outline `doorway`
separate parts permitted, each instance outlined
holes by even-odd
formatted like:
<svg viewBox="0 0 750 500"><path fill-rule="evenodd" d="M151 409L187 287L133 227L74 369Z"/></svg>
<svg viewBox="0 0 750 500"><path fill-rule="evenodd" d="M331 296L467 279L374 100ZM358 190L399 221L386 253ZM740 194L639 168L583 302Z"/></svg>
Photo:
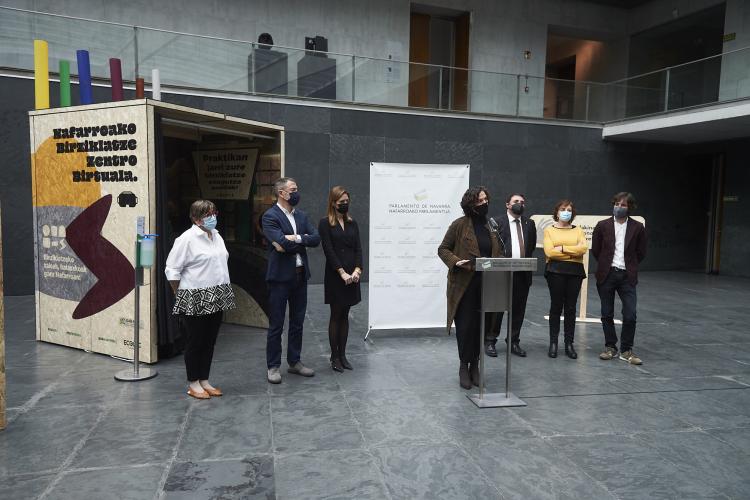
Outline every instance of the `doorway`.
<svg viewBox="0 0 750 500"><path fill-rule="evenodd" d="M468 107L470 13L420 4L412 4L410 27L409 106L436 109L466 111Z"/></svg>

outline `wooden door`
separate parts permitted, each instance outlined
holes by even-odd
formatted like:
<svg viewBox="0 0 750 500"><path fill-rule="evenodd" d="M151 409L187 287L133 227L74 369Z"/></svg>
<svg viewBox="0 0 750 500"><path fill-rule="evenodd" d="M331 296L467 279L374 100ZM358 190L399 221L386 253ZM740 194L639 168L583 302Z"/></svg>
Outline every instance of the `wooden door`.
<svg viewBox="0 0 750 500"><path fill-rule="evenodd" d="M410 26L410 47L409 62L429 64L429 50L430 16L425 14L411 13ZM427 66L423 66L419 64L409 64L409 98L408 105L411 107L428 107L429 91L429 71Z"/></svg>

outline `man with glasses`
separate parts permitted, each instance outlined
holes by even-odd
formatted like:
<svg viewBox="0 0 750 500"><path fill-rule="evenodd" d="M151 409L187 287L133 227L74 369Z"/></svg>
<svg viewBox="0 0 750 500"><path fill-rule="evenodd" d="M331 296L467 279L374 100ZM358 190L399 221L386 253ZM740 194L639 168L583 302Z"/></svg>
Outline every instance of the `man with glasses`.
<svg viewBox="0 0 750 500"><path fill-rule="evenodd" d="M618 355L618 339L614 324L614 308L615 292L619 295L622 305L622 317L623 325L621 331L619 359L634 365L642 365L642 360L633 353L633 346L636 324L636 310L637 298L636 289L639 263L646 257L647 243L647 235L643 224L629 217L636 207L636 200L630 192L619 192L612 198L613 210L613 217L601 221L596 225L592 237L591 252L597 260L598 265L596 273L597 287L601 302L601 318L605 339L605 350L598 356L603 360L611 360Z"/></svg>
<svg viewBox="0 0 750 500"><path fill-rule="evenodd" d="M268 265L266 277L269 294L269 325L267 337L267 352L268 382L275 384L281 383L280 369L282 350L281 340L287 303L289 307L289 322L287 351L288 373L309 377L314 376L314 371L301 362L302 335L307 302L307 285L310 275L306 247L318 247L320 238L316 229L310 222L306 214L295 208L301 198L295 179L283 177L274 182L274 191L277 196L277 203L262 215L262 226L265 237L270 243L268 254Z"/></svg>
<svg viewBox="0 0 750 500"><path fill-rule="evenodd" d="M525 208L525 198L523 194L513 193L506 198L506 212L491 220L496 220L498 236L504 247L504 257L521 258L531 257L536 246L537 233L534 221L523 215ZM513 272L512 322L511 327L511 353L524 358L528 354L520 346L520 332L524 319L527 300L532 280L532 272L528 271ZM491 329L485 333L485 350L488 356L497 357L496 344L502 326L503 312L499 312Z"/></svg>

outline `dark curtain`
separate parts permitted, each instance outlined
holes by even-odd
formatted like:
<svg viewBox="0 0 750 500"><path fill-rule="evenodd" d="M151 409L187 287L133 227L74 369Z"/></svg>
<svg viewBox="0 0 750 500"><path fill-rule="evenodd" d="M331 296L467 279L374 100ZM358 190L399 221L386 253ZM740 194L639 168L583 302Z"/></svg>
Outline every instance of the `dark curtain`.
<svg viewBox="0 0 750 500"><path fill-rule="evenodd" d="M177 317L171 313L174 305L174 296L165 275L165 265L167 257L175 238L168 216L168 194L166 155L160 115L155 111L155 141L156 199L156 226L160 235L157 239L157 266L156 273L157 301L158 355L159 359L166 359L180 354L184 346L184 339Z"/></svg>

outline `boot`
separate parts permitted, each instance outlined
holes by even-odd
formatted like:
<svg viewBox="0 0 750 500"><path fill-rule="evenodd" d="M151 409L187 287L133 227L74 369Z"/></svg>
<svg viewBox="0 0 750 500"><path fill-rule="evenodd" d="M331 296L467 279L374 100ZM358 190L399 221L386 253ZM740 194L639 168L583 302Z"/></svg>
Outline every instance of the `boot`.
<svg viewBox="0 0 750 500"><path fill-rule="evenodd" d="M343 368L349 370L353 370L352 366L347 359L345 355L346 346L344 345L339 347L340 361Z"/></svg>
<svg viewBox="0 0 750 500"><path fill-rule="evenodd" d="M556 340L554 341L551 340L549 345L548 356L551 358L556 358L557 356L558 348L558 344Z"/></svg>
<svg viewBox="0 0 750 500"><path fill-rule="evenodd" d="M565 342L565 354L571 359L577 359L577 354L573 347L573 343L571 342Z"/></svg>
<svg viewBox="0 0 750 500"><path fill-rule="evenodd" d="M469 362L469 372L471 381L474 386L479 386L479 359Z"/></svg>
<svg viewBox="0 0 750 500"><path fill-rule="evenodd" d="M472 389L472 384L470 376L468 367L468 363L460 362L459 375L460 386L464 389Z"/></svg>

